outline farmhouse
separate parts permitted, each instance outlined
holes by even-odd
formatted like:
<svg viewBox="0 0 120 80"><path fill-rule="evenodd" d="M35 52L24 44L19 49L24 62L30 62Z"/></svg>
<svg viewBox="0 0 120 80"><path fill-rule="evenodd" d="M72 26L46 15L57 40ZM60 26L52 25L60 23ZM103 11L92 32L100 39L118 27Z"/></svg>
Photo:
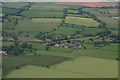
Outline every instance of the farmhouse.
<svg viewBox="0 0 120 80"><path fill-rule="evenodd" d="M48 45L50 43L44 43L41 45Z"/></svg>
<svg viewBox="0 0 120 80"><path fill-rule="evenodd" d="M58 44L55 44L56 48L57 47L70 48L81 47L83 46L79 43L62 43Z"/></svg>
<svg viewBox="0 0 120 80"><path fill-rule="evenodd" d="M113 41L114 39L112 37L108 37L104 36L103 38L98 38L101 40L109 41Z"/></svg>
<svg viewBox="0 0 120 80"><path fill-rule="evenodd" d="M74 36L65 36L68 38L72 38Z"/></svg>
<svg viewBox="0 0 120 80"><path fill-rule="evenodd" d="M6 53L6 51L0 51L0 53Z"/></svg>
<svg viewBox="0 0 120 80"><path fill-rule="evenodd" d="M7 56L8 55L6 51L0 51L1 54L3 54Z"/></svg>

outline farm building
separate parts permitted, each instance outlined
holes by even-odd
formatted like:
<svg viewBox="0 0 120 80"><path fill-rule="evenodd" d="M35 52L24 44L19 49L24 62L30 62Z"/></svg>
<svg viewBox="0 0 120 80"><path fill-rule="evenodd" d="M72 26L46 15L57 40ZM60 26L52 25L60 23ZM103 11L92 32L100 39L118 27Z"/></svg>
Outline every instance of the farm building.
<svg viewBox="0 0 120 80"><path fill-rule="evenodd" d="M0 53L6 53L6 51L0 51Z"/></svg>
<svg viewBox="0 0 120 80"><path fill-rule="evenodd" d="M69 48L81 47L83 46L79 43L62 43L58 44L55 44L56 47L60 47Z"/></svg>
<svg viewBox="0 0 120 80"><path fill-rule="evenodd" d="M8 55L6 51L0 51L1 54L3 54L7 56Z"/></svg>

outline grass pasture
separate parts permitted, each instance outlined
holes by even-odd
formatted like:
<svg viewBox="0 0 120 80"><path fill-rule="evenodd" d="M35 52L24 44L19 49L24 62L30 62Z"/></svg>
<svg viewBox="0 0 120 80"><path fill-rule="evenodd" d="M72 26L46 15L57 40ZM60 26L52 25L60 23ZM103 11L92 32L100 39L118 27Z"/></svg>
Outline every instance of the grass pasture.
<svg viewBox="0 0 120 80"><path fill-rule="evenodd" d="M108 78L112 77L116 77L118 76L117 71L118 73L118 62L113 60L109 60L97 58L86 57L82 57L82 56L72 61L68 61L64 62L61 64L59 64L55 66L56 68L56 70L61 70L70 72L79 73L79 75L83 74L87 76L85 77L89 76L93 77L93 76L95 77L93 78L98 77L98 78L105 77L103 78L108 77L106 78L110 77ZM112 65L114 66L111 66Z"/></svg>
<svg viewBox="0 0 120 80"><path fill-rule="evenodd" d="M13 14L17 12L19 12L19 10L18 9L6 8L2 8L2 13L5 14Z"/></svg>
<svg viewBox="0 0 120 80"><path fill-rule="evenodd" d="M2 42L2 46L10 46L15 44L12 42Z"/></svg>
<svg viewBox="0 0 120 80"><path fill-rule="evenodd" d="M82 17L82 15L72 14L67 14L68 17Z"/></svg>
<svg viewBox="0 0 120 80"><path fill-rule="evenodd" d="M28 18L33 17L63 17L63 12L61 11L57 11L43 10L27 10L25 11L24 11L21 13L20 14Z"/></svg>
<svg viewBox="0 0 120 80"><path fill-rule="evenodd" d="M78 10L68 10L68 13L78 13Z"/></svg>
<svg viewBox="0 0 120 80"><path fill-rule="evenodd" d="M64 10L62 9L66 7L67 6L52 4L54 3L45 3L41 2L43 3L39 2L41 3L37 2L35 3L34 3L32 7L29 9L34 10Z"/></svg>
<svg viewBox="0 0 120 80"><path fill-rule="evenodd" d="M106 22L107 26L108 27L112 29L118 29L118 21L115 20L115 19L108 17L98 17L98 19L103 20L101 21Z"/></svg>
<svg viewBox="0 0 120 80"><path fill-rule="evenodd" d="M109 50L106 50L103 46L103 49L97 49L93 48L93 49L88 48L87 50L82 49L80 50L75 50L70 53L72 54L73 53L78 55L79 54L81 56L86 56L90 57L99 58L107 59L116 60L118 57L118 52L117 51L119 50L113 49L113 51L112 51L107 48Z"/></svg>
<svg viewBox="0 0 120 80"><path fill-rule="evenodd" d="M98 33L106 31L103 29L96 28L92 28L84 27L84 32L83 30L79 28L75 28L62 26L59 28L54 32L52 32L58 34L69 35L76 34L76 30L77 32L79 29L80 33L78 34L85 35L96 35Z"/></svg>
<svg viewBox="0 0 120 80"><path fill-rule="evenodd" d="M37 55L48 55L53 56L64 57L71 58L75 58L79 56L79 54L68 53L72 50L63 48L56 47L54 48L55 47L50 48L55 50L46 51L44 50L40 50L36 51ZM28 56L34 55L34 53L28 53L30 54L25 54ZM61 52L61 50L62 50L62 51Z"/></svg>
<svg viewBox="0 0 120 80"><path fill-rule="evenodd" d="M118 44L112 44L109 46L105 46L98 49L109 51L116 52L118 52Z"/></svg>
<svg viewBox="0 0 120 80"><path fill-rule="evenodd" d="M74 60L64 62L60 64L54 65L49 68L42 67L38 66L29 65L22 68L18 70L14 70L12 73L7 76L7 78L109 78L107 77L112 78L116 78L118 77L117 72L118 74L118 65L117 61L111 60L102 59L87 57L80 57Z"/></svg>
<svg viewBox="0 0 120 80"><path fill-rule="evenodd" d="M61 25L61 27L57 29L54 33L58 34L69 35L75 34L76 30L79 30L76 28L66 27L62 27Z"/></svg>
<svg viewBox="0 0 120 80"><path fill-rule="evenodd" d="M24 17L20 16L13 16L9 15L11 16L7 16L7 18L12 19L22 19Z"/></svg>
<svg viewBox="0 0 120 80"><path fill-rule="evenodd" d="M37 39L36 39L32 37L19 37L19 39L18 37L19 41L42 41Z"/></svg>
<svg viewBox="0 0 120 80"><path fill-rule="evenodd" d="M10 72L15 69L16 69L16 65L17 66L21 67L27 65L32 65L45 66L43 67L48 66L50 66L64 61L70 59L68 58L63 57L49 56L42 55L38 56L3 56L2 61L3 59L3 75L5 75L9 72Z"/></svg>
<svg viewBox="0 0 120 80"><path fill-rule="evenodd" d="M106 31L104 29L96 28L84 28L84 31L82 31L82 34L87 35L96 35L98 33Z"/></svg>
<svg viewBox="0 0 120 80"><path fill-rule="evenodd" d="M5 29L14 29L15 27L15 21L17 20L10 19L10 21L7 19L3 19L4 22L2 24L2 28Z"/></svg>
<svg viewBox="0 0 120 80"><path fill-rule="evenodd" d="M27 5L28 5L28 3L22 2L5 2L5 3L1 5L4 7L15 8L19 9Z"/></svg>
<svg viewBox="0 0 120 80"><path fill-rule="evenodd" d="M36 47L33 48L40 49L36 51L37 55L49 55L56 56L67 57L75 59L76 58L80 56L85 56L97 58L101 58L105 59L116 60L118 57L118 50L116 45L115 47L113 46L107 46L96 49L91 45L86 45L88 44L84 45L88 48L86 49L69 49L57 47L52 47L51 46L50 51L45 51L45 50L44 46L40 45L42 46L38 45L32 45ZM30 54L25 54L28 55L35 55L32 53L28 53ZM110 49L108 48L110 47Z"/></svg>
<svg viewBox="0 0 120 80"><path fill-rule="evenodd" d="M83 25L88 27L92 26L96 27L100 24L94 20L90 18L86 18L74 17L67 17L65 23L67 23L79 25Z"/></svg>
<svg viewBox="0 0 120 80"><path fill-rule="evenodd" d="M93 14L97 16L98 17L105 17L114 16L118 15L118 9L117 8L111 9L113 8L108 9L107 7L107 9L99 8L85 8L82 10L87 11L88 11Z"/></svg>
<svg viewBox="0 0 120 80"><path fill-rule="evenodd" d="M114 15L118 15L118 9L100 9L97 11L102 12L108 13L107 12L109 13L107 15L111 14Z"/></svg>
<svg viewBox="0 0 120 80"><path fill-rule="evenodd" d="M118 21L111 17L112 16L117 16L118 14L118 9L103 9L99 8L101 9L97 8L85 8L82 10L86 11L90 12L90 13L95 15L95 17L96 15L98 19L106 23L108 25L106 26L112 29L117 29L118 27ZM105 12L111 12L109 13L104 13ZM103 13L99 13L102 11Z"/></svg>
<svg viewBox="0 0 120 80"><path fill-rule="evenodd" d="M50 31L58 25L60 25L58 24L62 21L59 19L53 19L45 18L47 19L41 18L40 19L26 20L20 20L17 26L16 27L16 31L42 31L49 32ZM43 23L43 21L44 21L44 22ZM22 26L21 27L21 25L22 25Z"/></svg>

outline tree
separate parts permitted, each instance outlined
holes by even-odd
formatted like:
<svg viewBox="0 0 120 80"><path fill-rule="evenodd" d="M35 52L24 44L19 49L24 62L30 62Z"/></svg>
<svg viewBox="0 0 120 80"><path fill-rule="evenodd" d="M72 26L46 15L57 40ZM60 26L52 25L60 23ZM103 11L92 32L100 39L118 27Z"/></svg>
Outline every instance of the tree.
<svg viewBox="0 0 120 80"><path fill-rule="evenodd" d="M20 69L20 67L18 66L16 66L16 69Z"/></svg>
<svg viewBox="0 0 120 80"><path fill-rule="evenodd" d="M14 35L11 37L15 40L18 40L18 37L15 35Z"/></svg>
<svg viewBox="0 0 120 80"><path fill-rule="evenodd" d="M67 39L67 43L70 43L72 41L68 40Z"/></svg>
<svg viewBox="0 0 120 80"><path fill-rule="evenodd" d="M82 32L80 30L76 30L75 32L76 34L80 34Z"/></svg>
<svg viewBox="0 0 120 80"><path fill-rule="evenodd" d="M34 57L36 54L36 52L34 52Z"/></svg>
<svg viewBox="0 0 120 80"><path fill-rule="evenodd" d="M19 42L17 41L16 42L15 40L14 45L16 48L19 44Z"/></svg>
<svg viewBox="0 0 120 80"><path fill-rule="evenodd" d="M32 44L29 44L29 49L32 49Z"/></svg>
<svg viewBox="0 0 120 80"><path fill-rule="evenodd" d="M93 42L95 40L93 38L89 38L89 40Z"/></svg>
<svg viewBox="0 0 120 80"><path fill-rule="evenodd" d="M81 15L82 15L84 11L83 12L82 8L78 8L78 14Z"/></svg>
<svg viewBox="0 0 120 80"><path fill-rule="evenodd" d="M50 50L50 46L48 44L45 48L46 51L49 51Z"/></svg>
<svg viewBox="0 0 120 80"><path fill-rule="evenodd" d="M87 49L85 46L84 49Z"/></svg>
<svg viewBox="0 0 120 80"><path fill-rule="evenodd" d="M101 22L98 27L101 28L106 28L106 23Z"/></svg>
<svg viewBox="0 0 120 80"><path fill-rule="evenodd" d="M22 43L21 46L23 48L28 48L29 47L27 43Z"/></svg>

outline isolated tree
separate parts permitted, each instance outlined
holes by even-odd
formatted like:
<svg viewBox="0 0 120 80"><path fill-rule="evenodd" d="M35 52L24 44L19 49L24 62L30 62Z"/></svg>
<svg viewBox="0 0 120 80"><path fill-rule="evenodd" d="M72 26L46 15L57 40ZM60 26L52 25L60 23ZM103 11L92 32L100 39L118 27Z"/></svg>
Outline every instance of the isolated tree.
<svg viewBox="0 0 120 80"><path fill-rule="evenodd" d="M46 51L49 51L50 50L50 46L48 44L45 48Z"/></svg>
<svg viewBox="0 0 120 80"><path fill-rule="evenodd" d="M36 52L34 52L34 57L36 54Z"/></svg>
<svg viewBox="0 0 120 80"><path fill-rule="evenodd" d="M16 35L12 35L12 37L14 40L18 40L18 37Z"/></svg>
<svg viewBox="0 0 120 80"><path fill-rule="evenodd" d="M85 46L84 49L87 49Z"/></svg>
<svg viewBox="0 0 120 80"><path fill-rule="evenodd" d="M91 38L89 40L93 42L95 40Z"/></svg>
<svg viewBox="0 0 120 80"><path fill-rule="evenodd" d="M18 66L16 66L16 69L20 69L20 67Z"/></svg>
<svg viewBox="0 0 120 80"><path fill-rule="evenodd" d="M29 44L28 48L29 46L29 49L32 49L32 44Z"/></svg>

